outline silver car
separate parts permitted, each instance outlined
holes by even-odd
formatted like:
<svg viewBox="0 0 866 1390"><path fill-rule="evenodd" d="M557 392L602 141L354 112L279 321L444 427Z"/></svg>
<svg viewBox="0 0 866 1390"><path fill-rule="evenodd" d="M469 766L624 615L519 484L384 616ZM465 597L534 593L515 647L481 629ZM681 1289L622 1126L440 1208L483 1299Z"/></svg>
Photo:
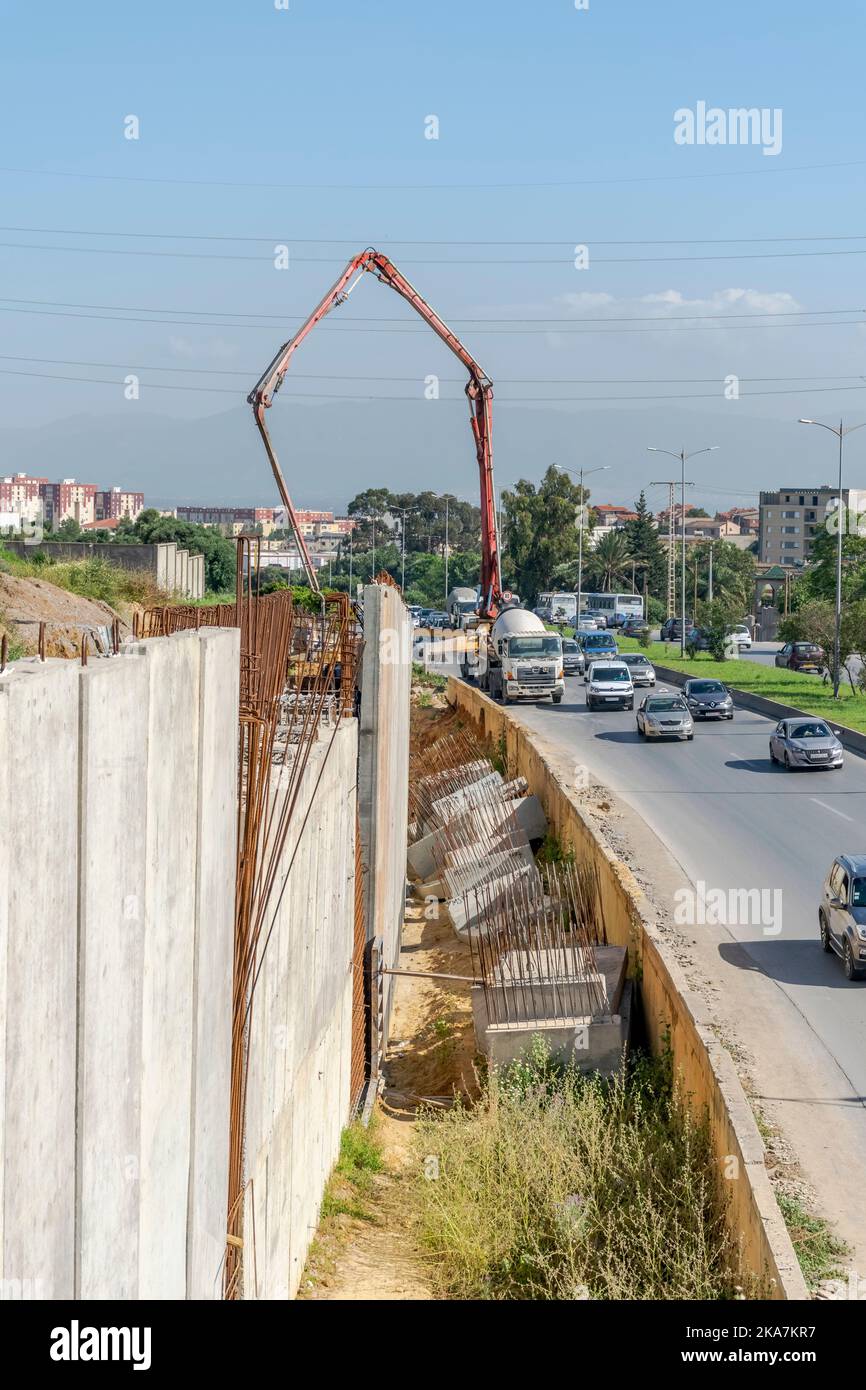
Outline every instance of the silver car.
<svg viewBox="0 0 866 1390"><path fill-rule="evenodd" d="M770 738L769 749L771 763L781 763L788 770L800 768L821 769L829 768L842 769L845 752L834 731L822 720L803 715L784 719L779 722Z"/></svg>
<svg viewBox="0 0 866 1390"><path fill-rule="evenodd" d="M628 665L632 677L632 681L635 686L656 686L656 672L650 661L643 653L624 653L619 655L618 659Z"/></svg>
<svg viewBox="0 0 866 1390"><path fill-rule="evenodd" d="M694 739L694 723L684 698L678 694L651 694L644 698L637 712L636 721L638 733L645 737L672 737L689 740Z"/></svg>
<svg viewBox="0 0 866 1390"><path fill-rule="evenodd" d="M819 917L820 939L824 951L833 951L842 958L846 977L851 981L861 977L866 966L866 855L844 855L838 856L824 882Z"/></svg>

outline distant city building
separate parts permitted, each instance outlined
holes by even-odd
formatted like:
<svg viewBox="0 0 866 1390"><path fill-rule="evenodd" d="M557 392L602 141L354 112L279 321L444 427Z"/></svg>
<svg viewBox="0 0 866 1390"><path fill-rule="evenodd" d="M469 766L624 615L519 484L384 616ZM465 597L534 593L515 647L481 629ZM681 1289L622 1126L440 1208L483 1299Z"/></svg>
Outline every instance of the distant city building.
<svg viewBox="0 0 866 1390"><path fill-rule="evenodd" d="M762 563L802 567L809 560L814 539L827 524L828 519L838 506L838 490L829 484L804 487L786 487L773 492L760 492L760 526L759 557ZM866 491L842 489L843 506L859 514L866 509Z"/></svg>
<svg viewBox="0 0 866 1390"><path fill-rule="evenodd" d="M17 517L19 527L38 520L55 529L69 518L84 527L107 518L118 520L125 515L134 520L144 508L144 494L115 487L101 492L94 483L82 483L71 477L55 483L44 477L30 477L23 473L0 477L0 512Z"/></svg>
<svg viewBox="0 0 866 1390"><path fill-rule="evenodd" d="M177 518L191 523L218 527L230 535L238 535L245 531L254 531L268 538L276 530L290 529L285 507L237 507L200 505L176 507L175 512ZM332 512L298 509L296 513L300 534L306 538L338 542L353 531L357 523L351 518L337 518Z"/></svg>
<svg viewBox="0 0 866 1390"><path fill-rule="evenodd" d="M140 492L128 491L116 486L104 491L97 490L95 496L95 520L99 522L112 520L117 521L126 518L134 522L144 509L144 494Z"/></svg>

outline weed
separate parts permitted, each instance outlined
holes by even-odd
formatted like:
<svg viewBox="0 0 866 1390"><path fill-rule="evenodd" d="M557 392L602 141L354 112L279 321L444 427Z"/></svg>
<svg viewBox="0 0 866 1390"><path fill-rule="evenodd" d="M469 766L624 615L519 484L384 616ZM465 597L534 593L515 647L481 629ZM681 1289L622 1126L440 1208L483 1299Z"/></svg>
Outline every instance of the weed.
<svg viewBox="0 0 866 1390"><path fill-rule="evenodd" d="M804 1278L811 1289L824 1279L844 1277L839 1262L849 1251L847 1246L835 1236L828 1222L822 1218L810 1213L800 1199L794 1196L777 1193L777 1201L791 1238Z"/></svg>
<svg viewBox="0 0 866 1390"><path fill-rule="evenodd" d="M492 1072L480 1102L472 1110L458 1102L451 1110L425 1116L418 1129L419 1154L438 1157L438 1178L416 1180L420 1232L443 1293L454 1298L506 1300L637 1299L714 1299L732 1297L740 1281L734 1244L726 1229L723 1209L712 1175L712 1158L706 1128L681 1108L671 1087L669 1058L642 1058L608 1082L556 1065L545 1045L537 1039L526 1058L503 1073Z"/></svg>

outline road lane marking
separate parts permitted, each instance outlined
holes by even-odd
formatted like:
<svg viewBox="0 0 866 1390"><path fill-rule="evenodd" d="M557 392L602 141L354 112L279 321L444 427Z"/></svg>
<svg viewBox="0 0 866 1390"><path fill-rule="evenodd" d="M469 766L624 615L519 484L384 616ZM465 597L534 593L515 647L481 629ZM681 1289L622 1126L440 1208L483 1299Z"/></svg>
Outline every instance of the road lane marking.
<svg viewBox="0 0 866 1390"><path fill-rule="evenodd" d="M816 804L848 821L853 821L853 818L833 807L814 797L809 798Z"/></svg>

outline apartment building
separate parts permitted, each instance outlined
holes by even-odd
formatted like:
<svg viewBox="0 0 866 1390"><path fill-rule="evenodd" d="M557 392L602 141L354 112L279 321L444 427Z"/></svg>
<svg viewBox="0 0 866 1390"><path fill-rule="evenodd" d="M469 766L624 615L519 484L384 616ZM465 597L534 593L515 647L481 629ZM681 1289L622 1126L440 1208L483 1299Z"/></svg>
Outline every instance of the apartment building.
<svg viewBox="0 0 866 1390"><path fill-rule="evenodd" d="M106 490L97 490L95 494L95 520L99 522L106 521L117 521L126 518L134 522L144 509L144 492L130 491L116 486Z"/></svg>
<svg viewBox="0 0 866 1390"><path fill-rule="evenodd" d="M827 523L828 518L838 505L838 490L829 484L782 488L773 492L760 492L760 526L759 559L763 563L801 567L809 561L813 539ZM866 509L866 490L842 489L843 507L860 514Z"/></svg>

